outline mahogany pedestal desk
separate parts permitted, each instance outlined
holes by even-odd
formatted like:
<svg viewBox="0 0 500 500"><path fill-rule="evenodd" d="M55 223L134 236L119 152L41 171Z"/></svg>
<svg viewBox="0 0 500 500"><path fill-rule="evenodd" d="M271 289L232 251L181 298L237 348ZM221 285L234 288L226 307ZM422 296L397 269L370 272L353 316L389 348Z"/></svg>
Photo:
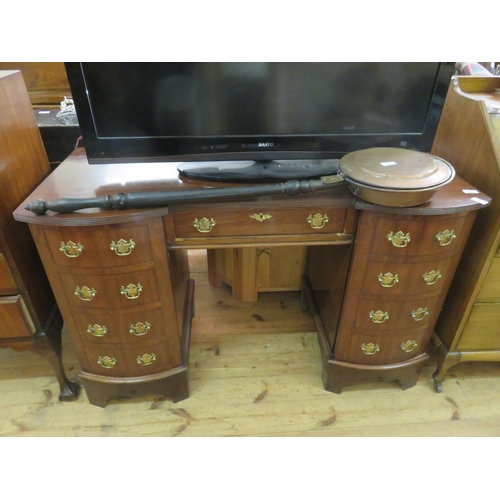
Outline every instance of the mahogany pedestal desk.
<svg viewBox="0 0 500 500"><path fill-rule="evenodd" d="M234 202L188 203L161 208L114 211L87 209L69 214L34 215L23 207L33 200L66 197L87 198L120 192L195 189L205 184L178 176L175 163L89 165L83 150L78 150L59 166L16 210L13 217L29 225L81 365L81 378L90 402L101 407L112 397L152 391L179 401L188 397L188 360L191 320L194 313L194 282L190 280L186 250L235 248L236 261L247 248L303 246L309 247L302 296L303 310L309 308L315 318L323 360L324 388L339 393L344 385L370 380L399 380L404 389L414 385L427 358L427 345L477 211L491 200L481 193L467 194L474 187L459 178L438 192L430 203L417 207L400 209L378 206L356 199L345 186L304 196L266 196Z"/></svg>

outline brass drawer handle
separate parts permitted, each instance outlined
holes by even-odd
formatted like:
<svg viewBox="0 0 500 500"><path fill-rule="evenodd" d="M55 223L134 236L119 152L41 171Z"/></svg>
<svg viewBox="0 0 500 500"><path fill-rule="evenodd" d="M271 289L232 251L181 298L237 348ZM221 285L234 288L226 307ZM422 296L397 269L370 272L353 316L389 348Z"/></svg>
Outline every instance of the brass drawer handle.
<svg viewBox="0 0 500 500"><path fill-rule="evenodd" d="M148 354L146 353L141 356L138 356L136 360L137 363L144 366L150 365L156 361L156 356L154 353Z"/></svg>
<svg viewBox="0 0 500 500"><path fill-rule="evenodd" d="M420 308L416 310L413 310L411 313L411 317L416 321L421 321L429 314L427 310L427 308Z"/></svg>
<svg viewBox="0 0 500 500"><path fill-rule="evenodd" d="M444 246L448 245L457 237L454 233L454 230L449 230L447 229L441 232L440 232L435 235L435 239L438 241L440 246Z"/></svg>
<svg viewBox="0 0 500 500"><path fill-rule="evenodd" d="M260 222L262 222L271 218L272 218L272 215L260 213L258 214L249 215L251 216L249 217Z"/></svg>
<svg viewBox="0 0 500 500"><path fill-rule="evenodd" d="M424 273L422 276L423 279L427 286L428 285L432 285L436 283L442 276L439 270L436 271L432 270L432 271Z"/></svg>
<svg viewBox="0 0 500 500"><path fill-rule="evenodd" d="M142 336L146 334L150 329L152 325L148 322L142 323L143 322L138 322L138 323L130 325L129 332L130 333L136 336Z"/></svg>
<svg viewBox="0 0 500 500"><path fill-rule="evenodd" d="M97 293L97 291L93 288L91 288L91 289L86 286L81 287L81 288L77 286L74 293L76 295L83 301L89 301L93 300L93 299Z"/></svg>
<svg viewBox="0 0 500 500"><path fill-rule="evenodd" d="M382 323L388 320L389 316L388 312L384 312L380 310L376 310L378 311L371 311L369 314L370 319L375 323Z"/></svg>
<svg viewBox="0 0 500 500"><path fill-rule="evenodd" d="M400 248L406 247L407 245L411 240L410 233L405 234L401 231L394 233L391 231L386 237L393 245L394 246Z"/></svg>
<svg viewBox="0 0 500 500"><path fill-rule="evenodd" d="M84 248L79 242L75 243L70 240L70 241L64 243L62 240L60 246L60 251L64 253L67 257L72 258L78 258L84 249Z"/></svg>
<svg viewBox="0 0 500 500"><path fill-rule="evenodd" d="M393 274L389 272L384 274L380 273L377 278L381 285L381 286L386 287L392 287L397 283L399 282L399 278L398 274L393 275Z"/></svg>
<svg viewBox="0 0 500 500"><path fill-rule="evenodd" d="M126 297L126 298L131 300L136 299L138 298L143 290L143 286L139 283L136 285L131 283L125 287L126 286L121 286L120 293Z"/></svg>
<svg viewBox="0 0 500 500"><path fill-rule="evenodd" d="M87 333L89 333L96 337L102 337L106 335L108 331L107 327L104 325L102 326L97 324L91 325L89 324L87 329Z"/></svg>
<svg viewBox="0 0 500 500"><path fill-rule="evenodd" d="M314 229L319 229L325 226L325 225L329 220L327 214L323 215L319 214L321 213L317 213L313 216L311 213L306 220L311 226Z"/></svg>
<svg viewBox="0 0 500 500"><path fill-rule="evenodd" d="M200 232L206 233L211 231L216 224L216 223L212 217L210 220L205 217L204 217L199 220L196 218L194 219L193 226Z"/></svg>
<svg viewBox="0 0 500 500"><path fill-rule="evenodd" d="M414 350L418 345L416 341L414 340L408 340L400 345L401 349L405 352L410 352Z"/></svg>
<svg viewBox="0 0 500 500"><path fill-rule="evenodd" d="M365 344L364 342L361 346L361 350L367 355L373 355L380 351L380 347L376 344L371 343Z"/></svg>
<svg viewBox="0 0 500 500"><path fill-rule="evenodd" d="M110 369L114 367L117 361L116 359L108 356L99 356L97 363L103 367L103 368Z"/></svg>
<svg viewBox="0 0 500 500"><path fill-rule="evenodd" d="M118 256L126 256L131 254L136 245L131 238L128 243L125 239L120 239L118 242L112 241L110 245L110 250L114 251Z"/></svg>

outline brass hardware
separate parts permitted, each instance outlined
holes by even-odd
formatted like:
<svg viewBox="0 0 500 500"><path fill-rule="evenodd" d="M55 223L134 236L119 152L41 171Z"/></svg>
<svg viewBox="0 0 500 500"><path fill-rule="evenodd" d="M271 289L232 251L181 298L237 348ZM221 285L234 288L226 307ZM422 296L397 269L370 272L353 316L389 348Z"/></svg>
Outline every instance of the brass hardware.
<svg viewBox="0 0 500 500"><path fill-rule="evenodd" d="M81 300L85 301L89 301L93 300L93 299L97 293L97 291L93 288L89 289L86 285L81 288L77 286L75 290L74 294L78 296Z"/></svg>
<svg viewBox="0 0 500 500"><path fill-rule="evenodd" d="M139 296L143 289L142 285L139 283L137 285L133 284L130 284L125 287L126 286L121 286L120 293L126 297L128 299L132 299L130 300L137 299Z"/></svg>
<svg viewBox="0 0 500 500"><path fill-rule="evenodd" d="M136 244L135 243L131 238L129 242L123 239L120 239L116 244L113 240L110 245L110 250L115 251L115 253L119 256L125 256L130 255Z"/></svg>
<svg viewBox="0 0 500 500"><path fill-rule="evenodd" d="M381 272L378 276L378 280L383 287L393 287L397 282L398 284L399 280L398 274L393 275L391 272L383 274Z"/></svg>
<svg viewBox="0 0 500 500"><path fill-rule="evenodd" d="M452 241L454 239L457 237L454 233L454 230L449 230L447 229L441 232L440 232L435 235L435 239L439 242L440 246L444 246L449 245Z"/></svg>
<svg viewBox="0 0 500 500"><path fill-rule="evenodd" d="M416 321L421 321L429 314L427 310L427 308L420 308L416 310L413 310L411 313L411 317Z"/></svg>
<svg viewBox="0 0 500 500"><path fill-rule="evenodd" d="M250 215L250 218L254 219L260 222L262 222L271 218L272 218L272 215L260 213L258 214L256 214Z"/></svg>
<svg viewBox="0 0 500 500"><path fill-rule="evenodd" d="M139 322L135 324L136 325L131 324L129 329L129 333L133 334L136 336L140 336L144 335L150 330L151 326L152 325L148 322L142 323L143 322Z"/></svg>
<svg viewBox="0 0 500 500"><path fill-rule="evenodd" d="M193 226L200 232L210 232L216 224L213 218L210 219L210 220L205 217L204 217L199 220L196 218L194 219Z"/></svg>
<svg viewBox="0 0 500 500"><path fill-rule="evenodd" d="M138 356L136 360L137 363L142 365L145 366L149 365L156 361L156 356L154 353L148 354L147 353L140 356Z"/></svg>
<svg viewBox="0 0 500 500"><path fill-rule="evenodd" d="M102 337L106 334L108 330L106 326L101 326L97 324L91 325L89 323L88 327L87 332L91 334L96 337Z"/></svg>
<svg viewBox="0 0 500 500"><path fill-rule="evenodd" d="M329 220L329 219L326 213L323 217L320 213L316 213L314 216L310 213L309 217L305 220L309 223L313 229L318 229L324 227L325 225Z"/></svg>
<svg viewBox="0 0 500 500"><path fill-rule="evenodd" d="M415 340L408 340L400 345L401 349L405 352L409 352L413 351L418 344L417 343Z"/></svg>
<svg viewBox="0 0 500 500"><path fill-rule="evenodd" d="M62 240L60 246L60 251L64 253L67 257L71 258L75 258L79 256L84 249L84 248L79 242L75 243L70 240L70 241L64 243Z"/></svg>
<svg viewBox="0 0 500 500"><path fill-rule="evenodd" d="M101 365L104 368L110 369L113 368L117 361L116 359L108 356L99 356L97 363Z"/></svg>
<svg viewBox="0 0 500 500"><path fill-rule="evenodd" d="M380 310L376 310L378 311L371 311L369 314L370 319L375 323L382 323L389 319L389 315L388 312L384 312Z"/></svg>
<svg viewBox="0 0 500 500"><path fill-rule="evenodd" d="M432 271L424 273L422 277L427 285L432 285L436 283L442 276L439 270L437 271L432 270Z"/></svg>
<svg viewBox="0 0 500 500"><path fill-rule="evenodd" d="M401 231L394 233L391 231L386 237L388 240L392 242L393 246L401 248L406 247L408 243L409 243L411 239L410 237L410 233L405 234Z"/></svg>
<svg viewBox="0 0 500 500"><path fill-rule="evenodd" d="M361 346L362 351L367 355L373 355L380 351L380 347L376 344L371 343L365 344L364 342Z"/></svg>

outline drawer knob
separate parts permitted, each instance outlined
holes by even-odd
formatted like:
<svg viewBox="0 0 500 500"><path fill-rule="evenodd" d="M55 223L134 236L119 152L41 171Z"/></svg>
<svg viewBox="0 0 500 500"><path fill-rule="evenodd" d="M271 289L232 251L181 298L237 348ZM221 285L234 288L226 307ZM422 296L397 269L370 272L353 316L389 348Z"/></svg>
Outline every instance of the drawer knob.
<svg viewBox="0 0 500 500"><path fill-rule="evenodd" d="M383 287L393 287L397 282L398 284L399 280L398 274L393 275L391 272L383 274L381 272L378 276L378 280Z"/></svg>
<svg viewBox="0 0 500 500"><path fill-rule="evenodd" d="M138 356L136 360L137 363L144 366L150 365L156 361L156 356L154 353L148 354L147 353L140 356Z"/></svg>
<svg viewBox="0 0 500 500"><path fill-rule="evenodd" d="M110 369L114 367L117 361L116 359L108 356L99 356L97 363L103 367L104 368Z"/></svg>
<svg viewBox="0 0 500 500"><path fill-rule="evenodd" d="M104 326L101 326L97 324L91 325L89 324L87 329L87 333L89 333L96 337L102 337L106 335L108 331L107 327L103 325Z"/></svg>
<svg viewBox="0 0 500 500"><path fill-rule="evenodd" d="M146 334L150 329L152 325L148 322L142 323L143 322L138 322L138 323L130 325L129 332L130 333L136 336L142 336Z"/></svg>
<svg viewBox="0 0 500 500"><path fill-rule="evenodd" d="M136 299L140 296L140 294L143 290L142 284L138 283L137 285L132 283L125 286L121 286L120 293L126 297L126 298L131 300Z"/></svg>
<svg viewBox="0 0 500 500"><path fill-rule="evenodd" d="M79 242L75 243L70 240L64 244L63 240L60 245L60 251L64 253L67 257L72 258L77 258L81 254L84 249L84 248Z"/></svg>
<svg viewBox="0 0 500 500"><path fill-rule="evenodd" d="M411 316L414 320L415 321L421 321L429 314L427 310L427 308L420 308L416 310L414 310L411 312Z"/></svg>
<svg viewBox="0 0 500 500"><path fill-rule="evenodd" d="M380 310L376 310L378 311L371 311L369 314L370 319L375 323L382 323L389 319L389 315L388 312L384 312Z"/></svg>
<svg viewBox="0 0 500 500"><path fill-rule="evenodd" d="M249 217L260 222L262 222L271 218L272 218L272 215L260 213L258 214L249 215L251 216Z"/></svg>
<svg viewBox="0 0 500 500"><path fill-rule="evenodd" d="M131 254L136 245L131 238L128 243L125 239L120 239L118 242L112 241L110 245L110 250L114 251L118 256L126 256Z"/></svg>
<svg viewBox="0 0 500 500"><path fill-rule="evenodd" d="M81 287L81 288L77 286L74 293L76 295L83 301L89 301L93 300L93 299L97 293L97 291L93 288L91 288L91 289L86 286Z"/></svg>
<svg viewBox="0 0 500 500"><path fill-rule="evenodd" d="M423 279L427 286L428 285L432 285L436 283L442 276L439 270L436 271L432 270L432 271L424 273L422 276Z"/></svg>
<svg viewBox="0 0 500 500"><path fill-rule="evenodd" d="M414 340L408 340L400 345L401 349L405 352L410 352L414 350L417 346L418 345L416 341Z"/></svg>
<svg viewBox="0 0 500 500"><path fill-rule="evenodd" d="M365 344L364 342L361 346L362 351L367 355L373 355L380 351L380 347L376 344L371 343Z"/></svg>
<svg viewBox="0 0 500 500"><path fill-rule="evenodd" d="M319 229L325 226L325 225L329 220L327 214L323 215L319 214L321 213L317 213L313 216L311 213L306 220L311 226L314 229Z"/></svg>
<svg viewBox="0 0 500 500"><path fill-rule="evenodd" d="M212 217L210 220L205 217L204 217L199 220L196 218L194 219L193 226L200 232L206 233L211 231L216 224L216 223Z"/></svg>
<svg viewBox="0 0 500 500"><path fill-rule="evenodd" d="M454 230L449 230L447 229L443 231L436 234L435 239L438 241L440 246L444 246L449 245L457 236L454 234Z"/></svg>
<svg viewBox="0 0 500 500"><path fill-rule="evenodd" d="M401 231L394 233L391 231L386 237L393 245L393 246L401 248L406 247L407 245L410 241L411 240L410 233L405 234Z"/></svg>

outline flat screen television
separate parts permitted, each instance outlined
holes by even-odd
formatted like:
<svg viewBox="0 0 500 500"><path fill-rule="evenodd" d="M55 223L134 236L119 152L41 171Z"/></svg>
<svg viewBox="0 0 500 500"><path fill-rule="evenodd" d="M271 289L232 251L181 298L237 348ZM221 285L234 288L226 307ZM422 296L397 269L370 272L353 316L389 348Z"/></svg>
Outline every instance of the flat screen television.
<svg viewBox="0 0 500 500"><path fill-rule="evenodd" d="M85 62L65 65L89 163L170 161L179 162L178 171L190 177L215 180L266 181L273 179L295 179L312 178L336 172L340 158L349 152L372 147L397 147L430 152L454 67L453 63L425 62L195 62L145 63Z"/></svg>

